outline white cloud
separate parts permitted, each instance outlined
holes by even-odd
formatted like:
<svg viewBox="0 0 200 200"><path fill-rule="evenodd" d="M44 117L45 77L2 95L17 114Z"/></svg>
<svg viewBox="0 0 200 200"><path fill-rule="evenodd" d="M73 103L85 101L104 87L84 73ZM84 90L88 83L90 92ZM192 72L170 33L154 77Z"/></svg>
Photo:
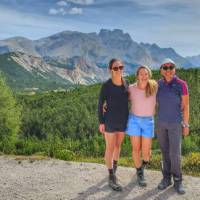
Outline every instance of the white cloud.
<svg viewBox="0 0 200 200"><path fill-rule="evenodd" d="M67 6L67 2L62 0L63 1L58 1L57 4L59 6L64 6L62 7Z"/></svg>
<svg viewBox="0 0 200 200"><path fill-rule="evenodd" d="M49 14L51 15L55 15L59 14L59 10L57 9L52 8L50 9L49 10Z"/></svg>
<svg viewBox="0 0 200 200"><path fill-rule="evenodd" d="M84 13L83 12L82 8L72 7L74 8L71 8L67 10L63 8L56 9L54 8L49 9L49 14L52 15L64 15L68 14L77 15Z"/></svg>
<svg viewBox="0 0 200 200"><path fill-rule="evenodd" d="M49 15L64 15L68 14L75 15L79 15L83 13L83 12L82 8L78 7L74 7L71 5L67 3L71 2L69 3L79 4L79 6L82 5L86 5L93 4L94 2L94 0L61 0L56 3L57 5L58 6L54 8L50 8L49 11Z"/></svg>
<svg viewBox="0 0 200 200"><path fill-rule="evenodd" d="M89 5L94 3L94 0L66 0L67 2L71 2L71 3L85 5Z"/></svg>
<svg viewBox="0 0 200 200"><path fill-rule="evenodd" d="M82 8L80 8L74 7L70 9L68 13L71 14L82 14Z"/></svg>
<svg viewBox="0 0 200 200"><path fill-rule="evenodd" d="M60 14L63 15L67 14L67 12L64 8L54 9L56 8L53 8L49 9L49 14L52 15L56 15Z"/></svg>
<svg viewBox="0 0 200 200"><path fill-rule="evenodd" d="M65 15L67 13L64 8L60 8L59 11L60 14Z"/></svg>

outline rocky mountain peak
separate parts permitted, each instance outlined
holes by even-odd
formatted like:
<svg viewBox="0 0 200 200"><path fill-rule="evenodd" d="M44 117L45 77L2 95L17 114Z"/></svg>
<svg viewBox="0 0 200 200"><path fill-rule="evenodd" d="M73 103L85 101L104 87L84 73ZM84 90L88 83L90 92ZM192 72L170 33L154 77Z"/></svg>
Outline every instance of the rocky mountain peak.
<svg viewBox="0 0 200 200"><path fill-rule="evenodd" d="M131 37L130 36L128 33L124 33L123 30L119 29L108 30L106 29L101 29L99 33L99 37L104 40L112 39L121 40L127 40L132 41Z"/></svg>

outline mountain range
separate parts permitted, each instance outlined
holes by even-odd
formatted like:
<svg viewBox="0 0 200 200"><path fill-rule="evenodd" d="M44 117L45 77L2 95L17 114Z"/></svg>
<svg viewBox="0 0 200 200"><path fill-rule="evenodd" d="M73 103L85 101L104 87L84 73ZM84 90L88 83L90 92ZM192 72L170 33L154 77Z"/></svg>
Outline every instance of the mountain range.
<svg viewBox="0 0 200 200"><path fill-rule="evenodd" d="M56 87L64 87L71 84L89 84L106 80L109 76L107 68L108 63L111 58L118 58L124 61L125 65L125 74L133 74L136 66L143 64L148 65L154 69L158 68L163 59L167 57L171 58L176 62L178 67L190 68L199 65L200 58L193 58L189 57L185 58L180 55L172 48L160 48L157 44L139 43L135 42L128 33L125 33L119 29L109 30L105 29L101 29L99 33L83 33L75 31L65 31L37 40L32 40L22 37L15 37L3 40L0 40L0 69L7 78L11 86L15 88L16 84L23 90L27 88L42 88L42 86L46 84L48 89L49 83L54 89L53 84Z"/></svg>
<svg viewBox="0 0 200 200"><path fill-rule="evenodd" d="M186 57L187 60L191 63L193 63L191 64L195 67L200 67L200 55L195 55L197 56L190 56Z"/></svg>

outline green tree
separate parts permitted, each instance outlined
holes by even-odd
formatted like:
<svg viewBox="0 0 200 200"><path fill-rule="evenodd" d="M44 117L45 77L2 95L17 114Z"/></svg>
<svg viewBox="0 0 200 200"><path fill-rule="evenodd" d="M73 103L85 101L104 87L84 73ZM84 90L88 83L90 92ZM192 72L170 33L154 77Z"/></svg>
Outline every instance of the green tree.
<svg viewBox="0 0 200 200"><path fill-rule="evenodd" d="M6 84L4 77L0 74L0 123L0 151L7 153L13 150L14 148L14 143L17 137L17 134L19 131L21 119L21 110L19 105L17 104L15 99L11 90Z"/></svg>

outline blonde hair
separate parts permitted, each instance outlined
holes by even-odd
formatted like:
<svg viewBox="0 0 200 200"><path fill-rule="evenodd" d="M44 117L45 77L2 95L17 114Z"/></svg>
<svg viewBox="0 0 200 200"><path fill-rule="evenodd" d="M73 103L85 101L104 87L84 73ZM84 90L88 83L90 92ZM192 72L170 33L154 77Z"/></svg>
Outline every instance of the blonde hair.
<svg viewBox="0 0 200 200"><path fill-rule="evenodd" d="M141 69L146 69L148 73L149 77L149 79L147 83L147 85L145 91L146 97L150 97L151 96L157 91L158 85L156 81L152 79L151 80L152 74L151 69L147 66L144 65L140 66L137 68L136 74L137 78Z"/></svg>

